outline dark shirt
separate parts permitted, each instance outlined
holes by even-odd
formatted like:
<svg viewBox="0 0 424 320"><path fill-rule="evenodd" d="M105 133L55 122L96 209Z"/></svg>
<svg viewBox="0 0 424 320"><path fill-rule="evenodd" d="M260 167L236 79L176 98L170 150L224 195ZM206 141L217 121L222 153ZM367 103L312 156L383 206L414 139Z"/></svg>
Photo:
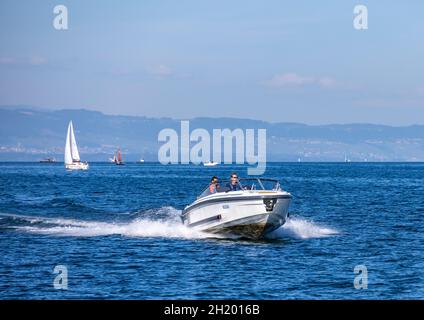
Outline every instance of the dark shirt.
<svg viewBox="0 0 424 320"><path fill-rule="evenodd" d="M241 188L239 184L239 183L234 184L228 183L226 185L226 189L229 191L237 191L241 190Z"/></svg>

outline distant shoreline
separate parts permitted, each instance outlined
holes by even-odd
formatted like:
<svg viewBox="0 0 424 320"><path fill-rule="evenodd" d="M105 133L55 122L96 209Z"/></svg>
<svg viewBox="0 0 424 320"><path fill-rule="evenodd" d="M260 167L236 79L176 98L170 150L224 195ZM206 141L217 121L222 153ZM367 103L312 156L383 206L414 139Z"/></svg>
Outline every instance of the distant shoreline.
<svg viewBox="0 0 424 320"><path fill-rule="evenodd" d="M84 110L36 111L29 108L23 110L5 110L0 107L0 161L38 161L45 157L52 157L63 160L67 126L71 119L74 123L80 152L84 161L107 161L119 147L122 151L124 162L135 161L143 158L147 161L157 161L158 150L161 144L158 140L158 133L166 127L179 132L181 125L179 121L168 118L154 118L105 115L99 112ZM363 124L311 125L297 123L272 123L256 120L229 118L203 118L190 119L190 130L203 129L210 133L215 129L227 128L231 130L239 129L244 132L249 129L265 129L267 142L266 155L269 162L315 162L343 162L346 158L353 162L417 162L424 161L424 125L414 125L403 127L394 127L385 125Z"/></svg>

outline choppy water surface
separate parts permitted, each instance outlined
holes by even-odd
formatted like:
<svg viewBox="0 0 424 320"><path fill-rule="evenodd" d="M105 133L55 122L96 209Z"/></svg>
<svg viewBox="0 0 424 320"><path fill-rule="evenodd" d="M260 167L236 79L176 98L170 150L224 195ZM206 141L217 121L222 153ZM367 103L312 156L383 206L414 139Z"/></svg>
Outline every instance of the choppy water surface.
<svg viewBox="0 0 424 320"><path fill-rule="evenodd" d="M246 167L163 166L158 164L129 164L122 166L93 163L87 172L67 172L61 164L15 163L0 163L0 299L52 299L75 298L140 299L190 298L197 299L370 299L422 299L424 295L424 186L424 164L286 163L268 163L266 176L281 179L283 187L294 195L288 222L262 242L220 238L190 230L181 225L179 215L183 207L192 201L213 175L227 178L234 169L241 176L246 175ZM56 290L52 284L56 276L53 271L58 264L68 268L68 290ZM368 290L354 289L355 265L366 265L368 272Z"/></svg>

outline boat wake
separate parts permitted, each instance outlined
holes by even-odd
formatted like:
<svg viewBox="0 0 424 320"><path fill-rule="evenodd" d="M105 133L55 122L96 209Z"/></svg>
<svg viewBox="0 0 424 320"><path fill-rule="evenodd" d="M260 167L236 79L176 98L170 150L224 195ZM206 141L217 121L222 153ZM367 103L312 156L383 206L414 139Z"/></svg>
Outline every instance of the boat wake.
<svg viewBox="0 0 424 320"><path fill-rule="evenodd" d="M0 214L2 218L1 224L4 228L6 222L3 220L7 219L7 227L20 231L48 235L83 237L90 237L116 235L131 237L155 237L178 238L205 238L209 235L188 228L183 225L179 217L181 211L169 207L165 207L158 210L149 210L142 213L138 213L136 217L128 221L114 221L110 222L82 220L76 219L54 218L4 214Z"/></svg>
<svg viewBox="0 0 424 320"><path fill-rule="evenodd" d="M181 211L171 207L164 207L162 208L149 210L137 213L128 221L114 221L108 222L61 218L56 218L0 213L0 228L6 228L31 233L58 236L85 237L91 237L117 235L129 237L154 237L173 238L194 239L217 238L225 238L222 236L196 231L183 225L180 219L180 215ZM319 226L310 221L296 218L289 218L286 224L268 235L267 238L272 240L290 238L303 239L324 237L334 235L338 233L335 229Z"/></svg>

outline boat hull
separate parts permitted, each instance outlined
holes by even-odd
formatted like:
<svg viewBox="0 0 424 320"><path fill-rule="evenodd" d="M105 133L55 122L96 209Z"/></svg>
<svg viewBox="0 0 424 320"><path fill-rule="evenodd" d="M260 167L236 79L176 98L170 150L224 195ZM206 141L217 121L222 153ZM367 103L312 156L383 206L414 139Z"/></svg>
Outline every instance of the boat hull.
<svg viewBox="0 0 424 320"><path fill-rule="evenodd" d="M218 163L216 162L212 162L214 163L204 163L203 166L208 167L213 167L218 165Z"/></svg>
<svg viewBox="0 0 424 320"><path fill-rule="evenodd" d="M89 166L88 163L79 162L75 162L77 163L65 164L65 168L68 170L88 170Z"/></svg>
<svg viewBox="0 0 424 320"><path fill-rule="evenodd" d="M217 194L211 195L195 202L184 210L182 216L183 223L187 226L197 230L206 232L253 239L259 239L263 237L268 233L276 229L285 223L288 215L288 209L291 199L291 195L286 192L264 192L241 191L237 192L230 192L225 195Z"/></svg>

